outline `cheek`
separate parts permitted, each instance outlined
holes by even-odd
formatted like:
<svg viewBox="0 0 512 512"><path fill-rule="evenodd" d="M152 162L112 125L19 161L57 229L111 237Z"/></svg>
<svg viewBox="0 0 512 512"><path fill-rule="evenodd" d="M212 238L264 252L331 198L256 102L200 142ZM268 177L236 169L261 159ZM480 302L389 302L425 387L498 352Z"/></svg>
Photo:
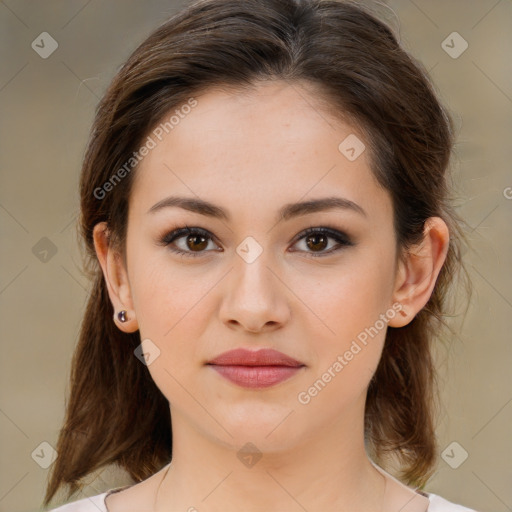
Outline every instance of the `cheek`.
<svg viewBox="0 0 512 512"><path fill-rule="evenodd" d="M141 340L150 339L156 346L160 352L159 358L148 368L158 382L157 373L168 372L180 380L185 377L187 372L191 371L193 366L200 363L205 354L198 345L198 341L204 338L203 333L213 312L209 294L219 280L219 276L205 270L200 276L196 268L181 265L181 267L161 256L157 258L132 258L133 279L131 279L134 307L136 311Z"/></svg>
<svg viewBox="0 0 512 512"><path fill-rule="evenodd" d="M133 294L134 307L137 313L141 336L152 337L163 340L172 337L174 333L187 318L190 313L207 293L211 285L208 281L214 281L206 274L202 277L185 265L179 265L163 254L145 254L141 251L140 255L134 254L132 262L132 271L133 277L130 281Z"/></svg>
<svg viewBox="0 0 512 512"><path fill-rule="evenodd" d="M202 355L198 349L196 340L200 338L200 332L203 327L200 323L205 316L201 308L205 306L201 300L207 292L208 283L189 279L186 272L172 272L172 266L161 262L154 261L140 266L133 274L137 276L133 283L134 295L134 305L137 315L141 340L152 340L150 345L159 354L148 366L152 379L165 397L172 403L188 403L190 408L195 408L193 403L183 387L190 388L189 383L193 378Z"/></svg>
<svg viewBox="0 0 512 512"><path fill-rule="evenodd" d="M391 258L385 258L383 254L379 259L373 255L373 251L367 251L329 268L303 269L287 277L290 286L301 300L305 309L304 313L311 327L315 321L318 326L317 332L324 340L334 344L338 348L344 343L356 337L367 328L371 327L388 308L392 290L392 282L391 278L392 266Z"/></svg>
<svg viewBox="0 0 512 512"><path fill-rule="evenodd" d="M318 387L328 387L332 390L324 395L325 399L331 393L337 394L337 399L355 397L366 388L379 362L383 347L388 323L395 313L389 304L392 288L392 259L375 250L371 250L353 259L348 260L336 268L324 269L322 274L303 273L307 278L295 279L294 288L310 311L305 311L304 329L309 335L313 356L312 383L319 378Z"/></svg>
<svg viewBox="0 0 512 512"><path fill-rule="evenodd" d="M322 322L311 316L304 331L309 333L310 347L313 357L308 379L297 398L300 404L307 405L306 410L310 412L317 408L321 416L326 414L337 422L338 415L360 399L365 393L380 360L385 340L388 321L391 317L384 299L386 296L384 283L378 282L378 275L368 271L355 276L347 276L331 281L322 288L323 293L318 292L308 295L308 304L312 310L318 311ZM311 328L313 323L318 326L315 330ZM307 288L307 282L303 285Z"/></svg>

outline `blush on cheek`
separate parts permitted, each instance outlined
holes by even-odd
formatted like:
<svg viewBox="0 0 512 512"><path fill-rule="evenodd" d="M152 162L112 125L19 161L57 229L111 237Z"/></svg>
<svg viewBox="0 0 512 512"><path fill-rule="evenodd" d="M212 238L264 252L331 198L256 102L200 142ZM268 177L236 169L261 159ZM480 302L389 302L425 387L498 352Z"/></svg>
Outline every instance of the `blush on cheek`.
<svg viewBox="0 0 512 512"><path fill-rule="evenodd" d="M339 389L341 396L349 397L354 393L354 398L367 387L379 363L385 339L386 329L386 324L377 321L363 329L357 328L347 329L340 333L335 343L318 344L319 350L318 355L319 361L314 370L313 380L317 380L320 386L330 382L337 383L331 386ZM340 331L344 327L340 324Z"/></svg>

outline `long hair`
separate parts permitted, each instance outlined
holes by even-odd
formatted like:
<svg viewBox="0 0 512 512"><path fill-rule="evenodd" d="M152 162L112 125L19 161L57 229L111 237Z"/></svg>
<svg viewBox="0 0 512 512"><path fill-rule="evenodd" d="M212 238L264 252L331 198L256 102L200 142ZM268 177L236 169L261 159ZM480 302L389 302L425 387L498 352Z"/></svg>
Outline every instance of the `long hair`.
<svg viewBox="0 0 512 512"><path fill-rule="evenodd" d="M365 412L365 442L371 458L385 468L391 458L399 463L398 477L406 484L422 488L434 471L437 449L435 432L438 397L433 349L449 326L445 319L455 276L463 273L470 288L461 252L466 236L454 208L449 170L455 136L453 119L439 100L424 68L401 47L391 28L358 2L329 0L199 0L177 13L141 43L120 69L98 105L81 172L79 233L84 246L84 270L93 284L73 357L64 423L56 445L58 456L52 467L44 503L48 504L62 485L69 485L68 498L81 488L83 477L112 463L124 469L134 481L142 481L160 469L172 459L172 437L169 404L133 351L141 343L139 332L125 334L113 324L113 309L95 252L92 233L97 222L108 222L110 242L125 257L128 202L137 164L132 160L152 129L191 98L213 86L249 88L263 80L301 81L314 85L325 108L364 132L373 175L392 198L396 239L401 255L421 240L426 218L440 216L451 231L448 252L431 297L423 309L403 328L388 327L382 357L368 388Z"/></svg>

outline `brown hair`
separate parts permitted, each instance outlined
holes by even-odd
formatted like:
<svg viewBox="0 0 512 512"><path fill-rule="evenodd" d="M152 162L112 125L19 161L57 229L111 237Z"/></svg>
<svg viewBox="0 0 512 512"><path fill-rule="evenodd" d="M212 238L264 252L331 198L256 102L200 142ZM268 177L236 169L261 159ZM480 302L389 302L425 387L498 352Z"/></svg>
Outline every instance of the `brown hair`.
<svg viewBox="0 0 512 512"><path fill-rule="evenodd" d="M155 31L134 51L112 82L98 106L82 169L80 184L81 204L80 233L85 244L85 270L93 283L72 364L70 397L66 404L66 417L57 442L58 456L54 464L43 504L47 505L62 485L69 484L69 497L81 488L81 480L91 472L116 462L137 482L146 479L167 464L173 455L169 404L133 351L141 342L138 331L129 335L119 330L112 321L114 312L94 249L92 233L96 223L107 221L112 245L125 257L124 248L130 192L136 168L111 186L105 199L105 185L131 159L150 132L171 110L186 103L194 95L215 86L250 88L263 79L313 84L322 104L341 119L350 121L365 137L374 176L392 197L397 244L402 254L421 239L426 218L439 215L451 230L448 254L428 303L406 327L388 328L382 357L368 390L365 414L365 439L370 456L383 467L389 455L399 461L400 477L405 484L424 487L436 462L435 411L437 397L432 345L444 332L448 293L455 274L464 269L461 252L465 238L461 220L454 212L447 171L455 137L451 117L438 100L424 68L401 48L391 29L359 3L331 0L200 0L179 12Z"/></svg>

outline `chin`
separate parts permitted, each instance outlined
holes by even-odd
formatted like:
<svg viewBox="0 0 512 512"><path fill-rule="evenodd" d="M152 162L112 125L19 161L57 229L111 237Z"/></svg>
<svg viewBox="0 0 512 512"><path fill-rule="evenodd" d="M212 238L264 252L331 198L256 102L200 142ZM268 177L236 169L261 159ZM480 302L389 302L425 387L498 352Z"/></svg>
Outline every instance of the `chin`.
<svg viewBox="0 0 512 512"><path fill-rule="evenodd" d="M294 438L299 438L300 434L297 430L297 423L291 421L294 413L290 407L283 407L280 411L272 410L266 414L262 411L257 412L253 411L246 414L239 414L239 410L234 418L224 414L223 425L232 437L227 436L223 436L227 442L236 447L239 447L249 441L255 444L260 450L281 452Z"/></svg>

